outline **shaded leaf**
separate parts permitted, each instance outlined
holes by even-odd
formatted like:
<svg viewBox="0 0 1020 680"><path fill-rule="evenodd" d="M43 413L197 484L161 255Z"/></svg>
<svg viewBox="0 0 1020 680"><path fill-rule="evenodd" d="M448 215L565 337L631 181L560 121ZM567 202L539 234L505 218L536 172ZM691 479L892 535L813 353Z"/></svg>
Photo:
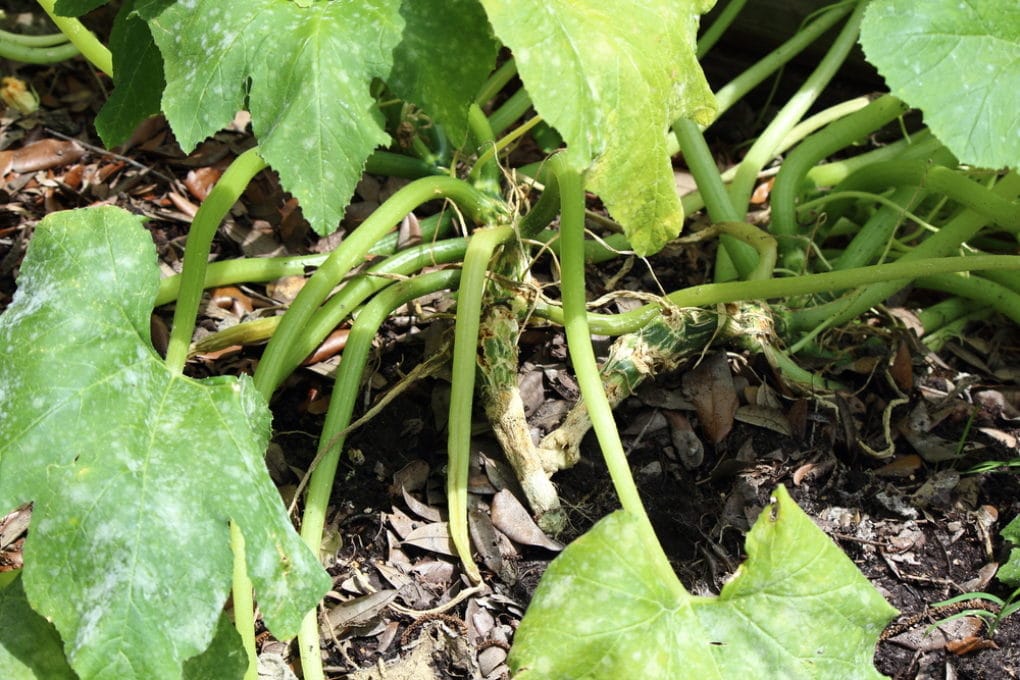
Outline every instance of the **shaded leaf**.
<svg viewBox="0 0 1020 680"><path fill-rule="evenodd" d="M179 678L183 661L207 648L230 586L232 566L228 522L234 519L246 536L248 566L267 625L280 637L295 635L303 614L314 606L331 582L294 531L262 460L269 433L270 412L247 376L193 380L170 372L149 343L149 321L159 279L153 242L138 218L113 207L50 214L39 224L25 258L15 299L0 321L0 508L34 500L32 526L25 544L24 586L34 610L51 619L64 640L71 666L84 678Z"/></svg>
<svg viewBox="0 0 1020 680"><path fill-rule="evenodd" d="M60 637L51 623L31 609L24 592L21 577L4 587L0 588L0 670L6 680L72 680L77 677L68 665L63 654Z"/></svg>
<svg viewBox="0 0 1020 680"><path fill-rule="evenodd" d="M732 376L724 354L715 353L709 355L693 369L684 374L682 381L685 394L694 405L702 428L712 444L719 444L732 429L738 404L738 399Z"/></svg>
<svg viewBox="0 0 1020 680"><path fill-rule="evenodd" d="M105 144L110 147L123 143L144 119L159 112L164 83L162 60L146 23L134 11L134 2L127 2L121 8L116 17L110 39L110 47L113 57L115 87L95 120L96 129Z"/></svg>
<svg viewBox="0 0 1020 680"><path fill-rule="evenodd" d="M747 559L717 597L698 597L678 592L660 580L640 536L636 520L622 510L611 514L571 545L550 565L516 634L509 662L520 678L782 678L792 680L803 678L881 678L871 663L875 646L883 627L896 613L842 552L813 523L780 486L746 538Z"/></svg>
<svg viewBox="0 0 1020 680"><path fill-rule="evenodd" d="M394 51L394 62L388 84L399 97L418 104L437 122L445 126L447 134L457 147L466 141L468 108L493 66L499 46L492 35L485 13L477 0L404 0L399 11L405 22L402 40Z"/></svg>
<svg viewBox="0 0 1020 680"><path fill-rule="evenodd" d="M919 3L909 0L876 0L869 4L862 22L860 41L868 60L877 67L893 94L923 111L925 122L936 136L964 163L991 168L1020 167L1020 138L1018 134L1017 91L1020 86L1020 2L998 0L929 0Z"/></svg>
<svg viewBox="0 0 1020 680"><path fill-rule="evenodd" d="M710 0L652 0L641 2L618 0L597 3L557 0L541 3L522 3L511 0L481 0L500 39L513 50L521 77L537 110L566 140L568 160L578 171L589 170L587 185L601 196L612 216L623 224L632 247L642 255L654 252L680 232L684 216L676 192L665 136L670 124L682 116L707 124L715 114L715 102L694 54L699 15L715 4Z"/></svg>
<svg viewBox="0 0 1020 680"><path fill-rule="evenodd" d="M228 125L238 110L248 107L264 159L280 174L283 185L299 199L304 215L320 235L336 230L371 151L389 141L369 89L372 78L386 78L392 65L392 51L400 39L404 24L399 14L399 0L299 3L274 0L245 0L227 5L217 0L196 0L164 6L159 0L141 0L137 9L147 20L163 57L167 83L162 102L165 114L181 146L188 152L201 140Z"/></svg>

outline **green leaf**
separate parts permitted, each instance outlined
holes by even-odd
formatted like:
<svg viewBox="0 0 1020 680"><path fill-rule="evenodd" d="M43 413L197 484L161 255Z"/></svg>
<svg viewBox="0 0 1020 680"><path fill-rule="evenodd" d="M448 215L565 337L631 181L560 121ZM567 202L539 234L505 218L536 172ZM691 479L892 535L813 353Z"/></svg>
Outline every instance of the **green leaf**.
<svg viewBox="0 0 1020 680"><path fill-rule="evenodd" d="M1020 2L998 0L929 0L919 3L912 0L874 0L867 8L861 27L860 41L868 60L876 66L893 94L923 111L925 121L932 131L963 163L990 168L1011 167L1020 169L1020 137L1017 133L1018 125L1017 92L1020 87Z"/></svg>
<svg viewBox="0 0 1020 680"><path fill-rule="evenodd" d="M96 129L106 146L111 147L124 142L144 119L159 112L164 81L161 57L146 23L134 13L134 2L129 2L122 6L115 20L110 39L114 68L114 89L95 120Z"/></svg>
<svg viewBox="0 0 1020 680"><path fill-rule="evenodd" d="M59 16L78 17L100 6L107 4L110 0L56 0L54 7L56 12Z"/></svg>
<svg viewBox="0 0 1020 680"><path fill-rule="evenodd" d="M146 19L163 57L167 82L162 107L181 146L188 150L229 123L239 109L248 108L263 157L279 174L284 186L299 199L304 215L320 234L335 231L373 148L389 142L369 88L373 78L387 78L392 64L392 50L399 41L403 27L398 0L369 0L358 2L317 2L305 7L279 0L243 0L229 4L218 0L188 0L165 7L150 0L139 3L138 10Z"/></svg>
<svg viewBox="0 0 1020 680"><path fill-rule="evenodd" d="M485 81L494 63L499 47L493 36L485 14L477 0L404 0L400 11L405 23L402 41L394 52L394 64L388 83L398 97L418 104L437 122L445 126L448 135L455 145L460 146L466 141L468 108Z"/></svg>
<svg viewBox="0 0 1020 680"><path fill-rule="evenodd" d="M683 219L666 144L667 129L677 118L686 117L707 124L715 114L715 102L694 54L699 13L711 8L713 0L610 0L598 3L556 0L540 3L522 3L511 0L481 0L498 35L513 51L520 75L537 110L566 140L568 159L578 171L588 170L587 185L602 198L613 217L623 225L632 247L642 255L655 252L681 231Z"/></svg>
<svg viewBox="0 0 1020 680"><path fill-rule="evenodd" d="M12 583L0 589L0 673L5 680L73 680L77 677L67 664L62 651L60 637L51 623L31 609L24 592L21 579L17 578Z"/></svg>
<svg viewBox="0 0 1020 680"><path fill-rule="evenodd" d="M0 509L34 501L32 524L25 546L24 586L33 609L54 621L72 666L84 678L178 678L184 661L208 647L231 583L232 560L228 522L234 520L246 536L247 564L267 625L282 639L296 634L303 614L314 606L330 584L327 576L294 531L262 460L270 428L270 412L247 376L194 380L170 372L149 343L149 322L159 277L153 242L138 218L113 207L50 214L38 226L23 263L15 300L0 318Z"/></svg>
<svg viewBox="0 0 1020 680"><path fill-rule="evenodd" d="M548 568L516 635L509 662L517 678L601 678L618 677L728 679L745 677L797 679L838 678L882 678L871 662L880 632L896 613L834 544L811 521L780 486L746 538L748 558L718 597L676 596L669 586L654 579L655 570L639 536L638 522L622 510L613 513L572 544Z"/></svg>
<svg viewBox="0 0 1020 680"><path fill-rule="evenodd" d="M1000 567L997 573L997 578L1001 581L1013 587L1020 586L1020 517L1016 517L1000 532L1003 539L1011 542L1015 546L1011 549L1007 562Z"/></svg>
<svg viewBox="0 0 1020 680"><path fill-rule="evenodd" d="M199 655L186 660L183 669L183 680L226 680L243 678L248 667L248 659L239 634L230 618L221 613L213 640L209 647Z"/></svg>

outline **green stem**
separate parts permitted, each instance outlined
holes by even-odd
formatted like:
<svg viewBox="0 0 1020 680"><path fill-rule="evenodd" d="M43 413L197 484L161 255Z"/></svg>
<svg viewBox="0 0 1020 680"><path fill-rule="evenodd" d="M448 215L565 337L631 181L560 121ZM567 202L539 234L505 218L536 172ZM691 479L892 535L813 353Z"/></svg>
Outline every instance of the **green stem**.
<svg viewBox="0 0 1020 680"><path fill-rule="evenodd" d="M479 91L475 98L475 103L482 107L496 96L517 73L517 69L515 61L511 58L506 61L491 74L486 82Z"/></svg>
<svg viewBox="0 0 1020 680"><path fill-rule="evenodd" d="M932 290L936 290L967 298L982 305L988 305L1014 322L1020 325L1020 295L1004 286L980 276L967 276L960 274L939 274L921 277L914 282L916 286Z"/></svg>
<svg viewBox="0 0 1020 680"><path fill-rule="evenodd" d="M528 92L522 87L512 95L497 109L489 117L489 122L494 134L500 134L526 113L533 106Z"/></svg>
<svg viewBox="0 0 1020 680"><path fill-rule="evenodd" d="M184 264L172 329L167 351L166 364L173 373L181 373L184 367L196 321L205 280L205 272L213 238L220 224L230 209L237 201L253 177L267 166L258 154L258 146L239 155L225 171L200 207L193 220L188 236L184 254Z"/></svg>
<svg viewBox="0 0 1020 680"><path fill-rule="evenodd" d="M303 334L295 340L285 371L289 373L308 357L315 349L359 304L378 291L392 284L394 277L407 276L428 267L462 261L465 254L468 240L464 238L455 238L432 244L425 244L407 249L368 269L366 273L346 283L343 288L323 304L306 324Z"/></svg>
<svg viewBox="0 0 1020 680"><path fill-rule="evenodd" d="M288 276L303 276L326 260L329 254L316 254L299 256L237 259L211 263L207 266L203 285L204 289L246 282L264 282ZM431 243L444 236L452 223L449 212L422 219L420 223L422 242ZM177 274L161 279L155 306L161 306L177 299L182 276ZM385 236L370 249L370 254L389 255L396 251L399 235L394 232Z"/></svg>
<svg viewBox="0 0 1020 680"><path fill-rule="evenodd" d="M73 44L66 41L66 37L62 34L55 34L63 40L55 44L31 44L26 41L33 38L48 40L53 36L22 36L4 31L0 31L0 58L31 64L48 64L62 62L79 54L78 48Z"/></svg>
<svg viewBox="0 0 1020 680"><path fill-rule="evenodd" d="M415 179L432 175L442 175L447 174L442 168L418 158L386 151L378 150L370 155L366 162L365 172L371 174L410 179Z"/></svg>
<svg viewBox="0 0 1020 680"><path fill-rule="evenodd" d="M739 166L730 190L733 203L738 206L747 206L758 174L775 156L776 150L791 130L803 116L838 70L856 42L859 27L867 2L859 1L852 13L818 66L757 139Z"/></svg>
<svg viewBox="0 0 1020 680"><path fill-rule="evenodd" d="M698 40L696 54L699 60L714 46L737 17L748 0L730 0L726 7L721 11L711 26L706 29Z"/></svg>
<svg viewBox="0 0 1020 680"><path fill-rule="evenodd" d="M44 35L27 35L0 30L0 43L13 44L29 47L51 47L62 46L68 42L68 38L62 33L55 33Z"/></svg>
<svg viewBox="0 0 1020 680"><path fill-rule="evenodd" d="M300 342L305 326L331 292L355 266L359 265L373 245L380 239L398 222L422 204L431 200L448 199L455 201L468 217L482 223L505 213L501 204L486 196L464 181L449 177L428 177L414 181L402 188L381 205L337 247L304 286L292 304L266 349L255 373L254 380L256 387L267 400L293 367L289 364L292 348Z"/></svg>
<svg viewBox="0 0 1020 680"><path fill-rule="evenodd" d="M906 105L891 95L883 95L861 110L831 124L821 131L804 140L784 161L772 189L770 202L772 213L771 231L779 240L784 268L799 271L803 264L804 251L792 237L799 232L796 216L796 199L807 172L819 161L889 123L907 110Z"/></svg>
<svg viewBox="0 0 1020 680"><path fill-rule="evenodd" d="M534 127L542 121L541 117L536 115L501 138L489 147L478 157L477 164L482 165L492 162L495 156L522 136L526 134Z"/></svg>
<svg viewBox="0 0 1020 680"><path fill-rule="evenodd" d="M473 103L469 109L468 121L476 146L477 160L469 172L468 179L483 192L496 197L500 194L500 171L495 158L495 154L486 154L495 145L496 141L492 127L479 106Z"/></svg>
<svg viewBox="0 0 1020 680"><path fill-rule="evenodd" d="M480 582L480 575L472 557L467 524L467 488L470 460L473 401L477 362L481 308L487 270L495 248L515 234L510 226L480 228L470 238L464 260L456 313L448 429L448 452L447 493L449 526L451 538L464 565L466 573L473 583Z"/></svg>
<svg viewBox="0 0 1020 680"><path fill-rule="evenodd" d="M555 156L550 160L551 170L557 175L561 196L561 283L565 329L570 357L581 392L581 398L586 406L609 472L623 509L634 517L648 556L652 559L661 584L670 588L677 597L686 599L688 594L673 572L651 525L630 471L626 455L616 427L611 406L604 390L594 352L586 311L584 256L584 192L580 174L571 168L562 156Z"/></svg>
<svg viewBox="0 0 1020 680"><path fill-rule="evenodd" d="M874 163L912 156L920 158L930 158L938 148L942 146L938 139L933 136L928 129L923 129L910 137L901 139L887 145L879 147L852 157L820 164L809 169L805 177L805 184L813 189L835 186L863 167Z"/></svg>
<svg viewBox="0 0 1020 680"><path fill-rule="evenodd" d="M901 286L902 282L925 276L965 271L994 270L1020 270L1020 256L975 256L971 257L940 257L920 260L916 259L852 269L757 281L743 281L707 284L686 288L669 294L665 298L672 304L679 307L707 307L730 302L784 298L828 292L892 282ZM636 331L661 312L659 304L649 304L624 313L614 314L588 314L591 329L598 334L615 336ZM541 302L535 309L535 316L564 324L565 310ZM792 313L794 317L802 311Z"/></svg>
<svg viewBox="0 0 1020 680"><path fill-rule="evenodd" d="M1020 205L999 196L984 186L972 180L961 172L939 165L932 166L928 161L890 161L865 168L853 175L834 189L838 191L849 189L876 192L881 192L893 186L905 186L921 187L930 192L941 193L976 212L1013 234L1020 233Z"/></svg>
<svg viewBox="0 0 1020 680"><path fill-rule="evenodd" d="M104 45L77 19L57 15L55 11L55 0L37 0L38 4L43 8L57 27L90 63L110 77L113 77L113 66L112 55L108 48Z"/></svg>
<svg viewBox="0 0 1020 680"><path fill-rule="evenodd" d="M346 318L366 299L376 292L392 284L394 278L410 275L424 268L463 260L467 239L459 238L409 248L381 262L347 283L318 310L309 322L289 358L288 370L295 368L311 354L322 340ZM194 345L195 352L210 352L234 345L247 345L266 341L272 337L283 317L272 316L242 322L205 337Z"/></svg>
<svg viewBox="0 0 1020 680"><path fill-rule="evenodd" d="M246 556L244 535L238 525L231 520L230 525L230 538L233 555L232 590L234 625L240 636L248 660L248 664L243 680L257 680L258 674L257 670L258 664L255 635L255 622L253 588L246 569Z"/></svg>
<svg viewBox="0 0 1020 680"><path fill-rule="evenodd" d="M791 38L732 81L721 88L716 94L716 101L720 115L739 101L749 92L763 82L785 64L823 35L852 10L846 3L841 3L824 12L815 20L800 30Z"/></svg>
<svg viewBox="0 0 1020 680"><path fill-rule="evenodd" d="M319 555L326 515L338 465L353 411L358 396L366 364L379 328L394 309L414 299L435 291L455 286L461 274L455 270L445 270L424 275L395 284L380 293L364 308L352 327L346 344L325 420L314 465L310 475L301 526L301 538L314 554ZM322 680L323 672L319 647L319 625L316 611L312 609L303 620L298 636L298 642L305 680Z"/></svg>

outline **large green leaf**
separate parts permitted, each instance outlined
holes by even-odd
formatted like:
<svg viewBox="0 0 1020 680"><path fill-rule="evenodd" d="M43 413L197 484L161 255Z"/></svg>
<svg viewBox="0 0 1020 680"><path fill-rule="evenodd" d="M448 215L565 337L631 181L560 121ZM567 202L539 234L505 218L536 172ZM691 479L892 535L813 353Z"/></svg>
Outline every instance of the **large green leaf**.
<svg viewBox="0 0 1020 680"><path fill-rule="evenodd" d="M53 626L44 618L32 610L25 595L21 579L17 578L13 582L0 589L0 676L7 680L73 680L77 677L67 664L61 649L60 638Z"/></svg>
<svg viewBox="0 0 1020 680"><path fill-rule="evenodd" d="M826 679L881 678L871 662L881 629L896 613L840 550L811 521L780 486L773 503L764 510L747 537L747 560L717 597L677 596L668 585L655 580L656 571L639 535L638 522L622 510L607 517L571 545L549 566L516 635L509 662L520 678L696 678L700 680L741 678Z"/></svg>
<svg viewBox="0 0 1020 680"><path fill-rule="evenodd" d="M884 77L892 93L923 111L925 121L934 133L962 162L987 168L1020 167L1020 107L1020 4L1014 0L925 0L874 0L867 8L861 27L860 41L866 55Z"/></svg>
<svg viewBox="0 0 1020 680"><path fill-rule="evenodd" d="M485 13L477 0L404 0L400 8L405 24L402 40L394 53L394 64L388 83L398 96L421 106L435 121L444 125L448 135L458 147L466 141L468 108L490 71L498 51L498 44L492 35Z"/></svg>
<svg viewBox="0 0 1020 680"><path fill-rule="evenodd" d="M159 280L154 247L139 218L114 207L51 214L38 225L24 262L14 302L0 318L0 509L34 501L31 529L25 545L24 586L34 610L51 619L62 636L71 666L84 678L180 678L182 663L208 646L231 583L232 558L228 522L234 520L246 536L248 566L267 625L280 637L294 636L304 613L316 605L330 581L295 533L262 461L270 426L270 412L248 378L226 377L197 381L170 372L149 343L149 320Z"/></svg>
<svg viewBox="0 0 1020 680"><path fill-rule="evenodd" d="M671 123L682 116L707 124L715 113L715 102L694 54L698 16L712 6L715 0L606 0L601 2L561 0L527 4L513 0L481 0L499 38L513 50L520 74L537 111L564 137L570 162L578 171L589 170L587 185L602 198L613 217L623 224L633 249L643 254L654 252L680 232L684 216L676 192L665 136Z"/></svg>
<svg viewBox="0 0 1020 680"><path fill-rule="evenodd" d="M364 0L357 2L291 2L280 0L241 0L227 4L219 0L186 0L168 6L161 0L139 1L138 12L146 18L163 58L167 83L162 107L180 144L187 150L231 121L239 109L248 108L264 159L278 172L285 187L299 198L304 215L319 233L328 233L336 229L372 149L389 141L369 89L373 78L386 78L392 65L392 51L401 38L400 0Z"/></svg>

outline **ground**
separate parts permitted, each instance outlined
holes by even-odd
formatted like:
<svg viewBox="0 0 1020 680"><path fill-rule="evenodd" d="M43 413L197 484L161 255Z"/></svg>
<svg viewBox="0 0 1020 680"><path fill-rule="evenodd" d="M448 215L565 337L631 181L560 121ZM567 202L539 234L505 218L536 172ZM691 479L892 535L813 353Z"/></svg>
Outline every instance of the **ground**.
<svg viewBox="0 0 1020 680"><path fill-rule="evenodd" d="M635 475L658 534L682 582L696 594L716 593L742 559L743 534L780 483L901 613L876 649L876 668L895 678L1014 678L1020 675L1020 622L1008 616L990 637L976 617L956 619L924 635L929 626L959 610L931 605L969 591L1010 595L992 576L1008 552L997 532L1020 512L1020 482L1010 468L971 472L982 461L1016 459L1019 430L1016 329L1001 319L973 326L930 353L910 330L911 314L927 300L904 297L831 341L843 354L845 393L827 397L793 394L779 383L763 358L721 347L642 388L616 411ZM384 677L500 677L507 648L538 580L556 551L617 506L611 483L590 435L580 464L554 477L567 511L567 530L552 538L539 533L513 495L514 483L492 440L480 429L472 486L472 531L513 536L483 555L485 590L468 595L447 538L435 529L443 514L444 399L449 387L441 372L406 386L401 379L432 351L449 301L440 296L392 320L381 337L364 404L399 385L398 397L352 436L337 481L327 532L335 547L323 647L333 677ZM7 110L0 122L0 310L11 301L21 256L36 222L51 211L108 202L145 215L167 271L177 266L193 211L229 160L252 143L245 118L185 157L161 118L143 125L127 146L104 151L88 123L104 97L98 81L81 62L55 67L3 66L3 75L16 74L40 92L43 107L29 117ZM331 246L313 235L270 172L255 180L216 241L216 256L299 253ZM273 403L276 435L267 461L285 498L291 498L312 456L331 386L325 362L297 373ZM535 327L522 338L521 386L528 413L537 429L548 430L576 397L559 329ZM618 261L588 272L593 297L612 289L655 290L650 271L667 290L698 282L713 256L706 245L674 247L626 272ZM290 282L215 291L200 326L206 333L291 297ZM250 371L261 350L256 346L203 355L188 367L193 375ZM264 634L258 639L268 668L276 658L279 679L296 660L289 647ZM392 187L367 177L351 210L349 226ZM21 533L1 532L0 565L18 564ZM172 318L164 308L153 318L157 330Z"/></svg>

